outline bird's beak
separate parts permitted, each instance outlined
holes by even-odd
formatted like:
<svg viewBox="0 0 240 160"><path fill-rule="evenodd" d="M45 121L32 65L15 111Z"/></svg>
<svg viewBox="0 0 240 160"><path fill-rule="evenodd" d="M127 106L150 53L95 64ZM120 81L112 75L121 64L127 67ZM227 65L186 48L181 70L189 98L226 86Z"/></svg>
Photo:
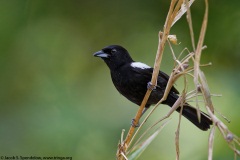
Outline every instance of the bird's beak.
<svg viewBox="0 0 240 160"><path fill-rule="evenodd" d="M105 54L102 50L100 51L99 51L93 54L93 56L98 57L104 58L108 58L110 55L106 53Z"/></svg>

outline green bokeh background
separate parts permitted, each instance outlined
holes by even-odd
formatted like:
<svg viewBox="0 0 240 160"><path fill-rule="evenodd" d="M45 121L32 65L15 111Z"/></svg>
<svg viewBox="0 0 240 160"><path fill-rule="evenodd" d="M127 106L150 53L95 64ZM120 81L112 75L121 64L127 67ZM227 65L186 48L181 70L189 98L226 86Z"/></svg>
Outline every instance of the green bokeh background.
<svg viewBox="0 0 240 160"><path fill-rule="evenodd" d="M162 0L129 1L125 0L84 1L78 0L0 0L0 89L0 156L70 156L77 160L98 160L114 159L122 128L128 130L130 123L136 112L137 106L128 101L116 91L111 81L109 70L101 60L92 56L93 53L110 44L119 44L125 46L129 51L134 59L152 65L154 61L157 47L157 33L163 26L170 2ZM232 121L228 126L231 131L240 136L239 114L240 110L239 104L240 86L239 88L240 75L239 71L240 49L240 0L234 0L228 3L223 0L214 0L209 2L209 20L205 43L209 48L202 54L202 63L213 62L212 66L204 69L212 92L224 95L220 98L213 97L214 106ZM208 132L202 132L183 118L180 137L181 159L204 160L207 156ZM164 129L153 143L149 146L140 159L175 159L175 150L174 141L178 115L174 113L172 120ZM180 53L187 45L191 51L191 47L188 28L185 16L172 29L171 34L177 34L180 45L174 47L176 54ZM233 153L224 141L220 133L216 132L214 147L214 159L223 160L233 159ZM196 41L199 31L204 11L204 1L196 1L192 8L192 12ZM171 72L173 64L172 58L168 47L166 47L161 67L167 74ZM147 124L166 114L169 108L161 105ZM181 88L183 83L179 82L176 88Z"/></svg>

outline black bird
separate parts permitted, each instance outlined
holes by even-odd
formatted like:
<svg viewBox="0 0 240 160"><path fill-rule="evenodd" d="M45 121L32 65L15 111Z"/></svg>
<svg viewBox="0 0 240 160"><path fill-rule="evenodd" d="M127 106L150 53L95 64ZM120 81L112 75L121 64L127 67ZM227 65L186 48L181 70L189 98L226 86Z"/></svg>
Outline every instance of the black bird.
<svg viewBox="0 0 240 160"><path fill-rule="evenodd" d="M118 91L129 100L134 103L140 106L145 94L147 90L147 87L152 78L153 68L143 63L139 62L135 62L131 57L126 49L118 45L110 45L97 52L93 54L95 57L99 57L103 59L109 68L110 69L112 81ZM201 121L199 122L197 117L197 113L196 109L190 106L189 104L185 103L183 107L182 115L185 117L200 129L205 131L209 129L212 122L209 116L205 113L201 111ZM166 86L168 82L169 77L165 72L159 71L156 88L152 91L144 110L145 112L151 105L155 104L163 97ZM176 88L172 87L167 99L162 103L172 107L178 98L179 93ZM180 106L176 111L180 112Z"/></svg>

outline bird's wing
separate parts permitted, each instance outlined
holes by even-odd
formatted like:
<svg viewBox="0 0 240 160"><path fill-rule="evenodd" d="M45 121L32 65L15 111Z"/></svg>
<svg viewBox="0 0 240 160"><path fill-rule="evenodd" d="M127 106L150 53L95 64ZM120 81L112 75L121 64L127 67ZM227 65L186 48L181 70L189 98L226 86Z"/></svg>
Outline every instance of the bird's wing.
<svg viewBox="0 0 240 160"><path fill-rule="evenodd" d="M157 82L157 87L162 88L164 88L165 89L169 79L169 76L165 73L161 71L159 71ZM153 68L140 69L138 68L132 68L134 72L135 72L142 75L143 76L149 79L150 82L151 80L152 75L153 71ZM177 94L179 94L178 90L173 86L171 89L171 91Z"/></svg>

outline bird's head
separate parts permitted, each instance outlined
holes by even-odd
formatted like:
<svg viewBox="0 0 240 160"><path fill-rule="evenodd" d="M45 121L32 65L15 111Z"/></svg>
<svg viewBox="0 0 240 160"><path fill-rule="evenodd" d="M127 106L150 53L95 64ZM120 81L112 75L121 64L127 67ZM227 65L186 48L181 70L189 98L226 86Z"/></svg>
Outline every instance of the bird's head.
<svg viewBox="0 0 240 160"><path fill-rule="evenodd" d="M95 57L99 57L103 59L110 69L111 70L115 69L127 63L129 63L133 62L132 58L131 57L126 49L118 45L110 45L97 52L93 54Z"/></svg>

